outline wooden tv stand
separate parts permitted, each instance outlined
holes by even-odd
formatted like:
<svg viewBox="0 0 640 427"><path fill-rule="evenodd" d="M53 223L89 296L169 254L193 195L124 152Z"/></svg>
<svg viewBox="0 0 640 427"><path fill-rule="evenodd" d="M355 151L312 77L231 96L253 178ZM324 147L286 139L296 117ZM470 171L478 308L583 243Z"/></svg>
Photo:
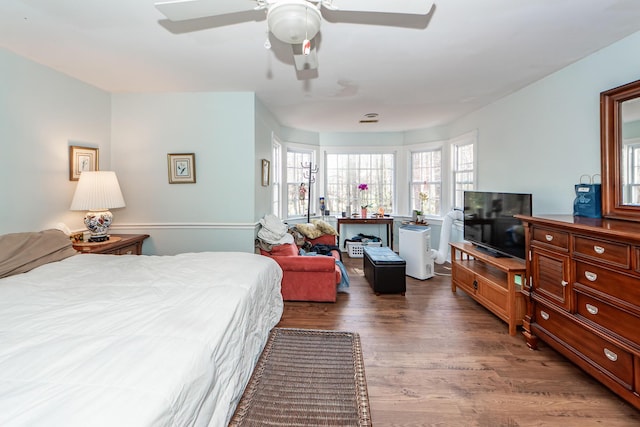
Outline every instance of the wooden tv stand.
<svg viewBox="0 0 640 427"><path fill-rule="evenodd" d="M525 262L519 259L495 257L478 249L471 244L455 242L450 244L451 248L452 278L451 282L452 292L456 292L457 288L461 288L471 297L508 324L509 332L512 336L516 334L518 324L522 325L526 310L526 303L522 289L526 276Z"/></svg>

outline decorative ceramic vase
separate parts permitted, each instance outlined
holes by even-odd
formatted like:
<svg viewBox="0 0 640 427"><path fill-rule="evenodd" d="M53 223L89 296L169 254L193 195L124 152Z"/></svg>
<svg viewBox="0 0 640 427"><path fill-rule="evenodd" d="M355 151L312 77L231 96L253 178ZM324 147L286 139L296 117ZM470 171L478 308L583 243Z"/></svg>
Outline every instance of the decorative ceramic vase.
<svg viewBox="0 0 640 427"><path fill-rule="evenodd" d="M90 242L99 242L108 240L107 232L112 222L113 216L111 212L107 210L101 211L90 211L86 213L84 220L85 225L91 233Z"/></svg>
<svg viewBox="0 0 640 427"><path fill-rule="evenodd" d="M361 211L361 218L366 218L367 216L367 208L362 208Z"/></svg>

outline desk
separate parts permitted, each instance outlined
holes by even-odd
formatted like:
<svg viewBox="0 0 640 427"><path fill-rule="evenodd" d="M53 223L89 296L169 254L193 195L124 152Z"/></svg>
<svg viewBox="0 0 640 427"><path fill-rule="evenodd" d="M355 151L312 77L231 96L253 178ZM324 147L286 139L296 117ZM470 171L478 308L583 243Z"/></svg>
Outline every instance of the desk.
<svg viewBox="0 0 640 427"><path fill-rule="evenodd" d="M376 218L344 217L337 217L337 231L340 236L341 234L341 224L359 224L386 225L387 229L387 243L389 247L393 250L393 225L394 219L391 217Z"/></svg>

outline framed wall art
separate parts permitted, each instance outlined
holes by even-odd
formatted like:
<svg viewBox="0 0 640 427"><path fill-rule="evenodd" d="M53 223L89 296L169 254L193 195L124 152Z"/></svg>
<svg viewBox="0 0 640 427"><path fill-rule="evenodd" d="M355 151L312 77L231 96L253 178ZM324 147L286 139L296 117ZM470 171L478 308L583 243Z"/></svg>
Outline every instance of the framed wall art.
<svg viewBox="0 0 640 427"><path fill-rule="evenodd" d="M261 168L262 176L262 186L268 186L270 181L270 161L265 159L262 159L262 170Z"/></svg>
<svg viewBox="0 0 640 427"><path fill-rule="evenodd" d="M168 153L168 175L170 184L192 183L196 183L195 157L195 153Z"/></svg>
<svg viewBox="0 0 640 427"><path fill-rule="evenodd" d="M97 171L99 166L98 157L98 148L86 147L71 145L73 146L69 146L69 181L78 181L81 173L84 171Z"/></svg>

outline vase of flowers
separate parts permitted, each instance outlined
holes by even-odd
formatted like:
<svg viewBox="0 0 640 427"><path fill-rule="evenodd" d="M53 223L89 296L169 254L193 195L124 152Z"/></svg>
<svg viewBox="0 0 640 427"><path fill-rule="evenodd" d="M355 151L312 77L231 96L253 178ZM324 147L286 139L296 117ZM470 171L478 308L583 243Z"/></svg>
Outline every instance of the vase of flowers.
<svg viewBox="0 0 640 427"><path fill-rule="evenodd" d="M360 193L360 199L361 217L366 219L367 215L367 209L370 205L363 202L365 201L363 201L365 193L368 189L368 185L364 183L362 183L358 185L358 189Z"/></svg>

